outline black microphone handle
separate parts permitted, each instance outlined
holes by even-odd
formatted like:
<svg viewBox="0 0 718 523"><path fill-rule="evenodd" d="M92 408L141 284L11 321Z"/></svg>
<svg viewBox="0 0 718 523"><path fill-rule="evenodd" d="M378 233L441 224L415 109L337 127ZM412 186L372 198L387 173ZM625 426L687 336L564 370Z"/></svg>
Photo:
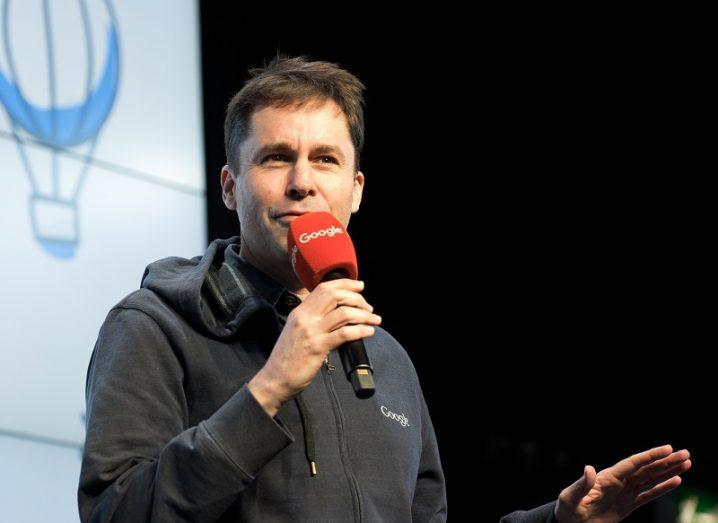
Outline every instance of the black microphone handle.
<svg viewBox="0 0 718 523"><path fill-rule="evenodd" d="M359 339L342 344L338 349L341 361L347 378L352 384L356 396L360 398L367 398L372 396L375 391L375 386L373 378L373 368L368 357L363 340ZM348 274L343 269L336 269L324 275L321 281L330 281L343 278L347 278Z"/></svg>

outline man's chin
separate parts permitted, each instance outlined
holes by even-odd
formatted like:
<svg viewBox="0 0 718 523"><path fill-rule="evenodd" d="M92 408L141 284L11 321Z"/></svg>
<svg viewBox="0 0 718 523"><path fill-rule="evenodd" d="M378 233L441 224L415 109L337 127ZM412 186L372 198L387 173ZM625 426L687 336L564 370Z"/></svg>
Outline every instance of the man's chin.
<svg viewBox="0 0 718 523"><path fill-rule="evenodd" d="M273 240L273 247L276 252L281 254L287 255L288 251L287 229L282 230L278 230L278 234L274 234Z"/></svg>

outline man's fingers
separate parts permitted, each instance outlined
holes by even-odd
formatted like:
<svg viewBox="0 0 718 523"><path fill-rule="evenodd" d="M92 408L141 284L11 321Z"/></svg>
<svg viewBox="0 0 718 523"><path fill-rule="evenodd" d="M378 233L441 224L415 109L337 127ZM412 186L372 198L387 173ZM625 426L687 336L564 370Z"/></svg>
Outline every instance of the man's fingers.
<svg viewBox="0 0 718 523"><path fill-rule="evenodd" d="M596 472L593 466L587 465L581 478L565 489L562 493L565 502L571 505L578 505L581 501L591 490L596 480Z"/></svg>
<svg viewBox="0 0 718 523"><path fill-rule="evenodd" d="M375 327L361 324L359 325L346 325L325 335L328 340L328 344L332 347L332 351L341 345L348 342L373 336L375 333Z"/></svg>
<svg viewBox="0 0 718 523"><path fill-rule="evenodd" d="M664 475L668 471L679 467L689 459L690 454L686 449L675 452L668 456L647 465L638 470L634 475L632 480L638 483L644 483L659 475Z"/></svg>
<svg viewBox="0 0 718 523"><path fill-rule="evenodd" d="M327 314L339 306L344 305L350 305L354 307L361 308L371 312L373 308L362 295L360 287L352 288L347 288L343 287L337 288L332 288L326 287L313 298L315 310L322 316ZM335 280L327 283L334 283L338 281L346 281L350 282L354 280Z"/></svg>
<svg viewBox="0 0 718 523"><path fill-rule="evenodd" d="M664 471L658 472L653 476L640 483L636 488L636 492L641 492L649 490L655 486L660 484L668 480L689 470L692 464L690 460L686 460L675 465Z"/></svg>
<svg viewBox="0 0 718 523"><path fill-rule="evenodd" d="M654 448L631 456L619 462L612 467L614 475L621 479L626 478L645 466L653 462L669 456L673 452L671 445L665 445L663 446Z"/></svg>
<svg viewBox="0 0 718 523"><path fill-rule="evenodd" d="M677 487L681 484L681 480L680 476L675 476L638 495L636 499L636 508L641 506L654 500Z"/></svg>
<svg viewBox="0 0 718 523"><path fill-rule="evenodd" d="M343 289L355 292L360 292L364 290L365 284L363 280L355 280L348 278L340 278L338 279L321 282L316 288L319 289L326 290Z"/></svg>
<svg viewBox="0 0 718 523"><path fill-rule="evenodd" d="M319 323L319 327L322 332L330 332L349 324L353 324L380 325L382 320L380 316L358 308L346 306L341 306L336 309L325 316Z"/></svg>

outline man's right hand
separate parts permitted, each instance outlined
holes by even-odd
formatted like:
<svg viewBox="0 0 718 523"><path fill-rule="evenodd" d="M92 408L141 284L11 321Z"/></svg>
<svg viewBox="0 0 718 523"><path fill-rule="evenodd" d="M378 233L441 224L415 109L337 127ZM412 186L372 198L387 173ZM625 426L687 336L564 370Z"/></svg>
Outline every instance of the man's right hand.
<svg viewBox="0 0 718 523"><path fill-rule="evenodd" d="M290 400L310 385L330 352L347 342L364 338L374 334L374 325L381 324L381 317L372 313L373 309L359 292L364 288L364 282L350 279L339 279L319 284L288 316L286 324L274 347L266 364L248 384L248 388L258 402L270 416L274 417L283 403Z"/></svg>

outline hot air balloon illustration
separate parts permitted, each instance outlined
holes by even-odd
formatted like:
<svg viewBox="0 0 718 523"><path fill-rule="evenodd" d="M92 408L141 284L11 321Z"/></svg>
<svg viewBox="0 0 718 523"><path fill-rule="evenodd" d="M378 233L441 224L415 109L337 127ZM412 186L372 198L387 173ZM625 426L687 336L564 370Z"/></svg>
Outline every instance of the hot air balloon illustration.
<svg viewBox="0 0 718 523"><path fill-rule="evenodd" d="M79 213L77 203L101 130L111 113L118 91L120 71L120 56L118 30L110 0L2 0L0 16L0 100L8 115L21 160L29 179L30 190L29 213L35 237L46 252L57 258L73 258L79 241ZM68 34L68 26L77 29L69 32L74 38L56 36L62 26L64 36ZM38 160L41 149L49 161Z"/></svg>

